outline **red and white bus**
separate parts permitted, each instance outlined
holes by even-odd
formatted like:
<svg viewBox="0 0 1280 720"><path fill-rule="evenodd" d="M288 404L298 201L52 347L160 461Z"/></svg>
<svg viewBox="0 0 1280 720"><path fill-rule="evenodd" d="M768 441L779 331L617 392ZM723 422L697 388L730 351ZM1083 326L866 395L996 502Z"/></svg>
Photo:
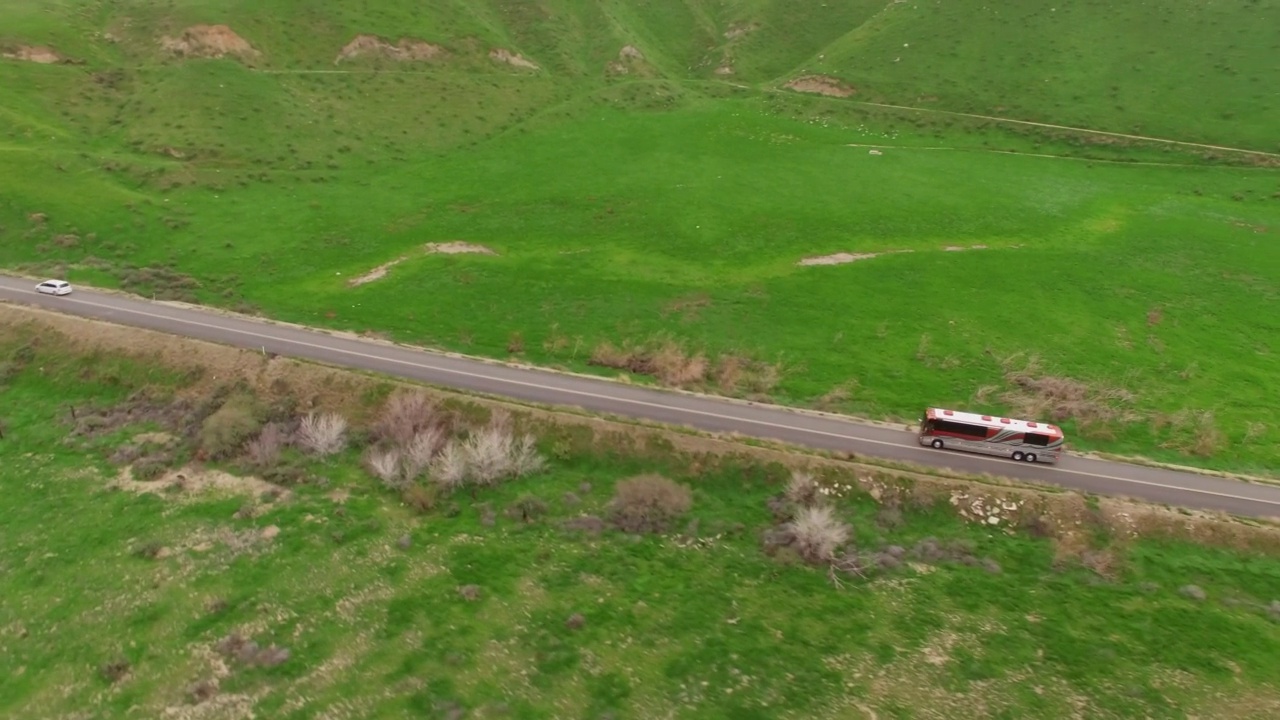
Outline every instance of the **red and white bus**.
<svg viewBox="0 0 1280 720"><path fill-rule="evenodd" d="M1064 449L1064 435L1060 428L1050 424L936 408L928 408L922 420L919 438L920 444L938 449L951 449L1009 457L1016 461L1057 463Z"/></svg>

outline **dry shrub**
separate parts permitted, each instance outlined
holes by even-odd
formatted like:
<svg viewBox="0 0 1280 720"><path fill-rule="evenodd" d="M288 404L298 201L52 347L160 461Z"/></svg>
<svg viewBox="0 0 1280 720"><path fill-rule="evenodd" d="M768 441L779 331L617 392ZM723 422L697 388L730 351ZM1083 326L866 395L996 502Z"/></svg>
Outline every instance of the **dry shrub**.
<svg viewBox="0 0 1280 720"><path fill-rule="evenodd" d="M626 532L638 533L645 532L659 533L667 531L675 520L687 513L692 505L691 489L658 474L645 474L619 481L609 507L610 519L614 526Z"/></svg>
<svg viewBox="0 0 1280 720"><path fill-rule="evenodd" d="M545 467L545 460L537 451L535 438L531 434L515 435L506 415L496 415L488 426L471 432L465 440L453 440L444 445L427 466L427 473L431 480L443 488L452 490L463 485L490 486L505 480L517 478L537 473Z"/></svg>
<svg viewBox="0 0 1280 720"><path fill-rule="evenodd" d="M710 364L702 352L691 353L680 343L671 339L663 339L652 344L630 345L621 349L606 341L597 345L589 359L589 364L621 370L641 375L653 376L665 385L677 387L700 383L705 379Z"/></svg>
<svg viewBox="0 0 1280 720"><path fill-rule="evenodd" d="M401 389L392 394L387 400L381 412L373 424L374 439L405 449L419 434L433 430L443 434L441 417L435 402L423 392Z"/></svg>
<svg viewBox="0 0 1280 720"><path fill-rule="evenodd" d="M801 558L810 563L822 563L832 561L835 557L835 550L849 540L851 530L849 526L839 521L831 507L824 505L800 508L794 519L785 526L792 538L792 545Z"/></svg>
<svg viewBox="0 0 1280 720"><path fill-rule="evenodd" d="M817 479L810 473L798 470L793 470L785 492L787 500L799 507L814 505L819 501L821 487Z"/></svg>
<svg viewBox="0 0 1280 720"><path fill-rule="evenodd" d="M282 448L288 444L288 437L282 425L278 423L272 422L264 425L260 433L246 445L245 452L250 463L257 467L267 467L273 465L278 461Z"/></svg>
<svg viewBox="0 0 1280 720"><path fill-rule="evenodd" d="M370 448L365 457L365 467L387 487L396 490L402 490L412 482L406 479L401 472L401 456L400 451L394 448Z"/></svg>
<svg viewBox="0 0 1280 720"><path fill-rule="evenodd" d="M313 454L323 457L331 456L345 449L347 441L347 420L337 413L327 413L321 414L311 413L301 419L297 434L297 441L300 447Z"/></svg>
<svg viewBox="0 0 1280 720"><path fill-rule="evenodd" d="M252 398L246 395L235 395L230 398L219 408L205 419L201 425L199 436L199 446L206 456L215 460L225 459L236 455L250 438L260 429L261 423L256 405Z"/></svg>
<svg viewBox="0 0 1280 720"><path fill-rule="evenodd" d="M467 455L465 450L457 441L448 443L434 459L428 468L428 475L432 481L446 490L454 490L464 485L467 479Z"/></svg>
<svg viewBox="0 0 1280 720"><path fill-rule="evenodd" d="M680 345L671 341L666 341L660 345L652 355L653 373L661 383L669 386L678 387L699 383L704 380L708 369L708 362L704 354L700 352L690 354Z"/></svg>

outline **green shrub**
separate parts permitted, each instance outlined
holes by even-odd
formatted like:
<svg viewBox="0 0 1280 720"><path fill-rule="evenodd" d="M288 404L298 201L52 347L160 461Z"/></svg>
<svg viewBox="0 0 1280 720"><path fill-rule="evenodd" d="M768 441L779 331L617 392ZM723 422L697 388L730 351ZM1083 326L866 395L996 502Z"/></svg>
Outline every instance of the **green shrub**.
<svg viewBox="0 0 1280 720"><path fill-rule="evenodd" d="M199 446L204 455L210 459L227 459L237 454L248 440L258 432L262 425L260 411L252 397L245 395L233 395L216 411L203 421L199 435Z"/></svg>

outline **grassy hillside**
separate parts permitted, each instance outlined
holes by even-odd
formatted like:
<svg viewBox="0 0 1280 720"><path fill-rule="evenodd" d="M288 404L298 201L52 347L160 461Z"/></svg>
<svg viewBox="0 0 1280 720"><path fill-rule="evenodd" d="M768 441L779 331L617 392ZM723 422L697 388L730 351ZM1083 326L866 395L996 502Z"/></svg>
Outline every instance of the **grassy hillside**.
<svg viewBox="0 0 1280 720"><path fill-rule="evenodd" d="M121 714L301 718L323 713L370 717L719 717L890 718L1040 716L1266 718L1278 709L1280 565L1273 556L1113 534L1097 507L1079 524L1056 508L1018 520L1035 529L961 522L945 499L937 506L851 491L841 475L826 476L823 504L852 529L845 548L878 564L858 573L805 564L793 550L763 542L796 507L778 502L788 474L775 466L643 454L569 429L545 429L546 470L496 486L433 494L434 482L414 481L399 499L361 468L362 442L381 436L384 392L341 392L348 379L326 381L273 364L259 411L287 423L292 400L351 413L351 448L324 459L288 445L267 459L225 441L228 417L248 417L250 439L263 418L226 410L253 406L242 394L207 392L258 372L253 361L179 370L148 359L158 349L139 338L134 357L82 350L55 332L7 326L0 335L0 489L3 493L0 592L2 715L20 717ZM613 529L610 503L620 480L650 473L666 474L691 488L691 505L661 533L628 533ZM457 403L438 406L430 418L462 434L482 428L485 414ZM189 463L193 453L230 449L218 464Z"/></svg>
<svg viewBox="0 0 1280 720"><path fill-rule="evenodd" d="M1275 351L1280 175L1261 155L1225 163L1184 148L860 105L865 98L968 111L1004 103L1000 114L1198 140L1259 148L1271 97L1231 85L1275 77L1259 32L1273 5L1193 7L1176 19L1134 3L1049 11L1034 4L984 14L976 4L702 2L492 2L299 4L266 3L9 3L0 9L0 50L26 58L45 45L74 63L0 62L0 265L164 297L195 300L470 352L611 373L626 369L670 383L884 417L913 418L927 402L1050 417L1065 423L1077 445L1264 472L1280 466L1276 429L1256 388L1280 380ZM1231 45L1238 79L1190 81L1191 53L1149 49L1193 46L1184 29L1202 20L1206 53ZM785 80L825 72L858 89L851 98L814 97L777 89ZM1140 23L1124 50L1188 82L1159 84L1121 63L1109 34ZM426 245L459 242L494 254L428 254ZM1080 57L1063 66L1053 44L1071 44ZM842 252L854 263L798 265ZM382 266L382 274L364 285L350 282ZM221 22L228 30L183 30Z"/></svg>
<svg viewBox="0 0 1280 720"><path fill-rule="evenodd" d="M1216 3L1180 2L1156 4L1099 0L1069 3L1043 0L1005 4L968 0L938 3L891 2L876 18L823 49L824 57L808 58L806 68L843 76L865 90L860 98L1194 141L1243 146L1277 153L1276 122L1280 101L1272 89L1280 75L1275 59L1280 47L1274 28L1280 25L1280 4L1271 0L1232 0Z"/></svg>

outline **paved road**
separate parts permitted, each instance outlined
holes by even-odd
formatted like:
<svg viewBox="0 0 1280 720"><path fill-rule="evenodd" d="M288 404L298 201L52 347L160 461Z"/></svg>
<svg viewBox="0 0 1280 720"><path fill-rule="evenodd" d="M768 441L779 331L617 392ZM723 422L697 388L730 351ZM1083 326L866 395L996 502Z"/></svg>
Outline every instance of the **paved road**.
<svg viewBox="0 0 1280 720"><path fill-rule="evenodd" d="M920 447L911 432L768 406L632 386L612 381L524 368L394 346L130 297L81 289L61 298L35 294L32 280L0 275L0 301L30 304L62 312L225 344L389 374L432 384L552 405L575 406L591 411L782 441L825 450L845 451L973 473L983 472L1102 494L1127 495L1161 503L1254 516L1280 516L1280 487L1071 456L1054 466L1019 463L1004 459Z"/></svg>

